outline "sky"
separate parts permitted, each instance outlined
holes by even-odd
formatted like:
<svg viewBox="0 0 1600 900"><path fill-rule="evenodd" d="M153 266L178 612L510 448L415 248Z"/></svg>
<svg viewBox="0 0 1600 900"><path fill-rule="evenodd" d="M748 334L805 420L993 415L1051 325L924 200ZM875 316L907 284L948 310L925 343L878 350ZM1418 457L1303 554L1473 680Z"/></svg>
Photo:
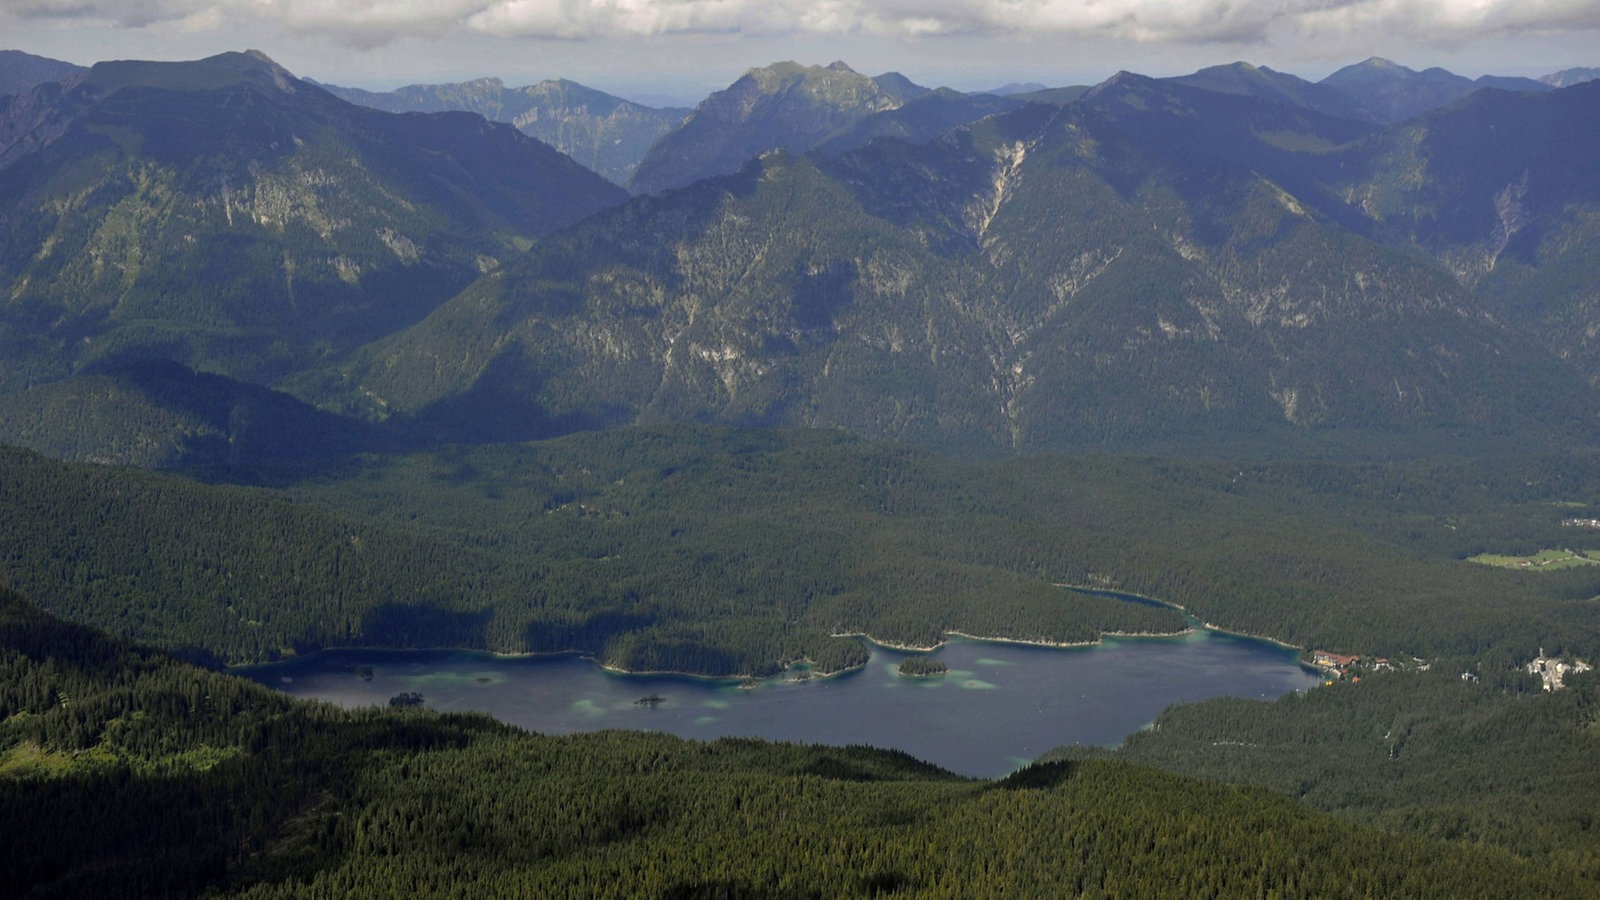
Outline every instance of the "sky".
<svg viewBox="0 0 1600 900"><path fill-rule="evenodd" d="M784 59L822 65L839 59L868 75L897 70L921 84L977 91L1019 81L1054 86L1095 83L1123 69L1162 77L1239 59L1316 80L1345 65L1378 55L1417 69L1438 65L1464 75L1499 74L1536 76L1574 66L1600 66L1600 0L0 0L0 46L83 64L105 59L192 59L230 50L259 49L296 74L335 84L381 90L412 83L442 83L494 76L515 87L561 76L645 102L691 105L750 69Z"/></svg>

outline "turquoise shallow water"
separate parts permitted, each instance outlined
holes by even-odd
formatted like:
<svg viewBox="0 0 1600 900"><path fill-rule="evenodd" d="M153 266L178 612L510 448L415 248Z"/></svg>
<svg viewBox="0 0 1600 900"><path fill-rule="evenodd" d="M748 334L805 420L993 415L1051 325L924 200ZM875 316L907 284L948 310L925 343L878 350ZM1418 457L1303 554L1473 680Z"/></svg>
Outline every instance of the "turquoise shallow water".
<svg viewBox="0 0 1600 900"><path fill-rule="evenodd" d="M692 738L742 736L837 745L866 744L899 749L963 774L998 777L1056 746L1074 743L1112 745L1147 724L1167 705L1225 695L1268 698L1317 685L1317 676L1297 663L1293 652L1263 641L1203 630L1178 638L1108 639L1102 646L1064 649L953 639L936 653L951 669L944 677L904 679L894 671L904 653L875 647L867 667L844 675L801 682L779 677L745 689L738 680L615 674L577 656L505 657L462 651L333 650L237 672L290 694L354 706L383 704L399 692L421 692L428 707L444 711L480 711L517 725L552 734L615 728L651 729ZM653 705L636 702L647 695L663 698ZM373 668L370 680L361 677L361 666Z"/></svg>

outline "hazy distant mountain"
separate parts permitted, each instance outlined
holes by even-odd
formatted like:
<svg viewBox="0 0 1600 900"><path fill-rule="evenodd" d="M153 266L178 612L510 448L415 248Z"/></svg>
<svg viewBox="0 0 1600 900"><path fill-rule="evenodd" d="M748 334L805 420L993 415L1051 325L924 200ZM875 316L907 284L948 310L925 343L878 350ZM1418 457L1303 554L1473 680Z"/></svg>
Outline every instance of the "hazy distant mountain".
<svg viewBox="0 0 1600 900"><path fill-rule="evenodd" d="M1555 86L1541 80L1516 76L1483 75L1473 81L1475 87L1482 88L1486 87L1500 90L1542 93L1552 90Z"/></svg>
<svg viewBox="0 0 1600 900"><path fill-rule="evenodd" d="M1069 86L1005 95L1009 99L1017 101L1045 103L1056 105L1062 105L1075 101L1092 89L1094 85L1075 85Z"/></svg>
<svg viewBox="0 0 1600 900"><path fill-rule="evenodd" d="M1436 67L1419 72L1377 56L1363 62L1344 67L1328 76L1320 84L1340 92L1378 121L1397 122L1438 107L1472 92L1475 88L1471 80Z"/></svg>
<svg viewBox="0 0 1600 900"><path fill-rule="evenodd" d="M1540 81L1558 88L1570 86L1594 80L1600 80L1600 68L1592 67L1580 67L1562 70L1542 77Z"/></svg>
<svg viewBox="0 0 1600 900"><path fill-rule="evenodd" d="M881 141L834 159L771 153L736 174L604 213L542 242L528 255L486 277L417 326L363 352L349 379L358 394L457 437L489 420L500 438L659 418L783 425L823 425L950 448L1164 447L1244 440L1259 448L1308 435L1480 434L1521 428L1525 436L1592 431L1593 392L1574 371L1481 308L1470 289L1431 260L1380 245L1381 229L1347 202L1341 177L1384 168L1372 125L1279 103L1121 74L1068 107L1028 106L963 127L923 146Z"/></svg>
<svg viewBox="0 0 1600 900"><path fill-rule="evenodd" d="M1544 91L1552 89L1550 85L1531 79L1484 75L1475 81L1437 67L1418 72L1385 59L1374 57L1334 72L1319 83L1343 94L1375 121L1387 123L1399 122L1444 105L1485 87L1522 91Z"/></svg>
<svg viewBox="0 0 1600 900"><path fill-rule="evenodd" d="M566 80L548 80L526 87L508 88L497 77L456 84L414 85L383 93L326 85L321 86L349 102L391 112L420 112L471 111L493 121L507 122L543 141L618 184L624 184L653 142L679 124L691 110L675 108L654 109Z"/></svg>
<svg viewBox="0 0 1600 900"><path fill-rule="evenodd" d="M652 193L683 186L709 176L734 172L754 157L771 150L805 151L841 134L868 117L896 109L927 92L894 72L882 77L882 82L855 72L842 62L808 68L789 61L748 71L730 87L712 94L677 128L660 139L641 162L628 185L637 193Z"/></svg>
<svg viewBox="0 0 1600 900"><path fill-rule="evenodd" d="M157 356L267 384L415 321L482 272L526 248L533 238L623 199L625 193L544 144L466 113L400 116L355 107L295 77L260 54L232 53L188 63L101 62L70 86L46 83L0 107L0 339L0 391L59 378L90 365Z"/></svg>
<svg viewBox="0 0 1600 900"><path fill-rule="evenodd" d="M1031 93L1050 89L1047 85L1036 82L1010 82L997 88L981 92L998 96L1005 96L1015 94Z"/></svg>
<svg viewBox="0 0 1600 900"><path fill-rule="evenodd" d="M0 96L24 92L41 83L59 80L86 71L82 66L14 50L0 50Z"/></svg>

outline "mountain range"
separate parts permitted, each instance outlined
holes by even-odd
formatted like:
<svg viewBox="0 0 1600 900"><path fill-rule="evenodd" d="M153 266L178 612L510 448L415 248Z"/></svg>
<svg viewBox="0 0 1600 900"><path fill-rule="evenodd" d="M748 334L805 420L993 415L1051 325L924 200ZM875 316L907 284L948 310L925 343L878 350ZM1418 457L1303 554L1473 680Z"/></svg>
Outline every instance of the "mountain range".
<svg viewBox="0 0 1600 900"><path fill-rule="evenodd" d="M1093 88L993 96L924 88L899 75L782 63L753 71L708 99L652 145L629 180L635 199L542 143L468 113L385 113L351 105L256 54L228 54L190 64L108 63L7 99L0 125L0 276L6 290L0 433L52 452L117 427L68 422L80 396L163 398L167 433L133 454L94 438L75 457L171 462L229 430L214 397L246 398L253 384L290 392L268 406L307 424L328 413L379 423L391 442L515 440L620 424L669 420L832 427L963 452L1253 447L1270 452L1360 452L1465 440L1591 441L1600 358L1587 335L1597 318L1594 146L1598 87L1515 81L1458 95L1478 82L1369 59L1316 84L1241 62L1167 80L1122 73ZM567 82L514 92L480 81L474 90L412 90L408 103L506 104L508 94L600 101ZM237 383L201 404L191 369ZM1401 107L1447 104L1395 124ZM378 434L355 420L340 434ZM128 368L154 358L180 367Z"/></svg>
<svg viewBox="0 0 1600 900"><path fill-rule="evenodd" d="M634 190L645 192L680 186L707 175L732 173L748 157L769 149L800 151L819 147L836 154L882 135L922 142L947 129L1026 102L1069 103L1090 88L1015 83L977 94L923 87L894 72L874 77L860 76L842 62L817 67L784 62L752 70L728 88L713 94L698 109L652 109L559 78L523 88L508 88L496 77L454 84L412 85L384 93L322 85L350 102L394 112L458 110L476 112L492 120L511 122L620 184L626 184L655 141L667 137ZM1487 75L1473 80L1436 68L1420 72L1377 57L1342 68L1319 83L1245 63L1211 67L1173 80L1215 91L1239 93L1310 107L1336 115L1389 124L1446 104L1483 87L1540 92L1597 78L1600 70L1569 69L1536 79ZM721 163L672 159L685 154L723 154Z"/></svg>
<svg viewBox="0 0 1600 900"><path fill-rule="evenodd" d="M1399 155L1410 131L1294 105L1123 73L1066 106L1031 104L954 130L923 146L884 140L837 157L771 152L733 175L609 211L542 242L528 254L479 281L424 322L355 355L348 382L392 412L479 422L488 411L520 421L527 437L570 426L681 418L773 425L827 425L948 448L1030 450L1196 441L1242 435L1269 443L1289 433L1526 431L1586 440L1593 430L1592 376L1490 311L1450 260L1464 252L1489 254L1506 226L1489 211L1509 182L1462 183L1448 169L1450 158L1530 173L1531 185L1566 179L1583 162L1534 139L1536 124L1510 132L1520 139L1487 145L1477 102L1437 112L1426 129L1453 139L1437 156ZM1553 94L1481 94L1504 117L1559 105L1595 109L1592 86ZM1440 195L1476 213L1401 220L1421 194ZM1573 155L1593 141L1588 119L1550 108ZM1467 251L1430 231L1433 222L1451 222Z"/></svg>

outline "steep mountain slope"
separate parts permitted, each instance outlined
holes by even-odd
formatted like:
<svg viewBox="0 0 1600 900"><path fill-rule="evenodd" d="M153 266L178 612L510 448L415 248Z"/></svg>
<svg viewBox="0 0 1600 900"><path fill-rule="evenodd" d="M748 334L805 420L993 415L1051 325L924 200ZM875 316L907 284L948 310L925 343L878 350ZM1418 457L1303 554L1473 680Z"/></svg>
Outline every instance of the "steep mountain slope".
<svg viewBox="0 0 1600 900"><path fill-rule="evenodd" d="M1600 168L1595 167L1591 150L1600 140L1600 83L1589 82L1540 95L1485 91L1350 148L1343 183L1339 187L1370 221L1373 232L1392 245L1415 247L1438 259L1464 285L1473 287L1490 309L1505 320L1524 327L1594 381L1600 381L1600 197Z"/></svg>
<svg viewBox="0 0 1600 900"><path fill-rule="evenodd" d="M253 381L270 382L415 321L483 271L525 248L532 238L623 199L621 191L540 142L468 114L395 116L348 105L254 54L227 54L191 63L102 62L73 85L44 84L5 110L12 116L0 129L0 339L0 391L62 377L92 363L149 357L168 358Z"/></svg>
<svg viewBox="0 0 1600 900"><path fill-rule="evenodd" d="M1371 132L1371 126L1302 109L1123 74L1068 107L1031 106L955 131L924 147L882 141L834 160L770 154L738 175L598 216L481 281L417 327L365 352L350 379L362 395L445 430L495 414L500 436L548 434L565 428L661 418L831 426L945 447L1030 449L1273 440L1310 430L1528 430L1545 435L1592 427L1587 390L1573 373L1478 308L1468 290L1428 261L1387 249L1363 236L1371 225L1334 188L1342 158L1331 151Z"/></svg>
<svg viewBox="0 0 1600 900"><path fill-rule="evenodd" d="M75 64L14 50L0 50L0 97L24 92L41 83L61 80L86 71L83 67Z"/></svg>
<svg viewBox="0 0 1600 900"><path fill-rule="evenodd" d="M692 110L675 108L651 108L563 79L543 81L535 85L509 88L497 77L456 84L412 85L382 93L328 85L320 85L348 102L391 112L467 111L493 121L505 122L573 157L578 162L618 184L625 184L654 141L679 124Z"/></svg>
<svg viewBox="0 0 1600 900"><path fill-rule="evenodd" d="M874 114L896 109L925 91L895 73L884 76L884 83L857 73L840 61L825 67L784 62L751 70L726 89L712 94L676 129L659 139L640 163L628 185L636 193L655 193L689 184L709 176L733 173L758 154L777 149L801 152L823 142Z"/></svg>

